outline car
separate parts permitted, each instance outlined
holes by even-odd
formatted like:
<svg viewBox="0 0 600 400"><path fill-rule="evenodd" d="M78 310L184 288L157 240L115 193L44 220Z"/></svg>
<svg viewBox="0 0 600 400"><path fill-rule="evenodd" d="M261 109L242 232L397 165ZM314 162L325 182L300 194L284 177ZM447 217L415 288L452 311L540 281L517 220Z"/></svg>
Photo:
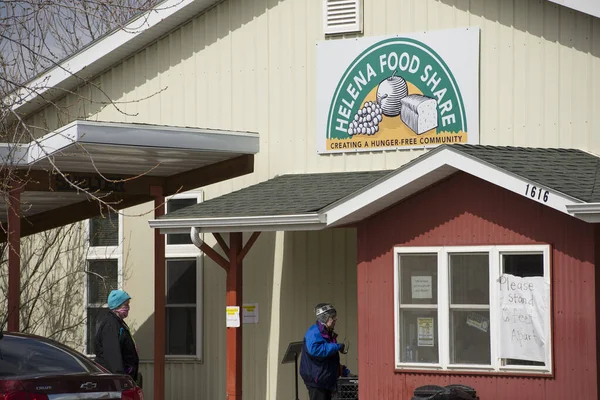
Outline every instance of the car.
<svg viewBox="0 0 600 400"><path fill-rule="evenodd" d="M0 400L23 400L100 399L143 400L143 393L130 376L112 374L84 355L53 340L29 334L0 332Z"/></svg>

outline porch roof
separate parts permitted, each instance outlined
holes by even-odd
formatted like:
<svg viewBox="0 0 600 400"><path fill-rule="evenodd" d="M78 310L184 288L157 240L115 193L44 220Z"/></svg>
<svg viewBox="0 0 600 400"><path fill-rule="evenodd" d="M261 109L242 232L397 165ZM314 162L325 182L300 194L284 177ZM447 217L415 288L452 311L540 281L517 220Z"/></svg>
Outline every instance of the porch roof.
<svg viewBox="0 0 600 400"><path fill-rule="evenodd" d="M424 154L396 170L380 171L285 175L170 213L150 222L150 226L165 233L186 232L193 226L204 232L263 231L278 230L312 230L349 225L375 214L457 172L462 171L565 213L590 222L600 222L600 183L597 178L600 171L600 157L577 149L504 147L477 145L443 145Z"/></svg>
<svg viewBox="0 0 600 400"><path fill-rule="evenodd" d="M21 200L22 230L23 236L91 217L100 213L99 204L83 191L93 192L118 210L153 200L152 187L159 187L166 196L253 172L253 156L259 151L259 139L257 133L222 131L196 128L140 124L84 121L75 121L38 139L26 144L0 144L0 159L3 170L14 172L13 186L22 187ZM0 221L6 221L7 201L4 197L0 202Z"/></svg>

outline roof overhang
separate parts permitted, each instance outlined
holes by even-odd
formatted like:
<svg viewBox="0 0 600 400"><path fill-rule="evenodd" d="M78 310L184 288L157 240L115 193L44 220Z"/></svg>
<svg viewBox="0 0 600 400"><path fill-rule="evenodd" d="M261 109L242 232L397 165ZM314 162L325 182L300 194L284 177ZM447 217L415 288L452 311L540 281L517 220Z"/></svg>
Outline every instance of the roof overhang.
<svg viewBox="0 0 600 400"><path fill-rule="evenodd" d="M167 0L160 3L148 11L135 18L124 27L115 30L94 41L84 48L23 85L22 89L14 93L12 99L5 99L12 107L13 112L23 115L31 114L41 107L46 105L108 69L122 60L145 47L218 2L218 0Z"/></svg>
<svg viewBox="0 0 600 400"><path fill-rule="evenodd" d="M350 196L321 211L324 216L329 227L351 224L366 218L381 211L427 187L436 183L456 172L461 171L547 206L566 214L572 215L567 208L583 202L551 188L541 186L537 182L531 181L481 160L454 149L450 146L436 148L431 151Z"/></svg>
<svg viewBox="0 0 600 400"><path fill-rule="evenodd" d="M600 203L583 203L581 204L575 204L567 206L567 210L569 214L577 218L590 223L600 223Z"/></svg>
<svg viewBox="0 0 600 400"><path fill-rule="evenodd" d="M589 204L560 192L552 188L544 186L452 148L452 146L445 146L434 149L405 165L359 190L310 215L262 216L243 216L227 218L196 218L176 219L162 218L149 221L151 227L160 229L162 233L188 232L192 226L203 232L235 232L285 230L315 230L329 228L351 226L441 181L458 172L464 172L556 210L588 222L600 222L600 204Z"/></svg>
<svg viewBox="0 0 600 400"><path fill-rule="evenodd" d="M259 136L253 133L139 124L75 121L30 143L17 145L0 144L0 156L3 166L14 171L23 190L21 195L23 223L23 236L98 215L100 211L98 201L92 201L94 196L102 199L118 210L153 200L152 188L159 187L165 196L204 186L253 172L253 157L259 150ZM0 216L6 217L7 206L3 198L0 202Z"/></svg>

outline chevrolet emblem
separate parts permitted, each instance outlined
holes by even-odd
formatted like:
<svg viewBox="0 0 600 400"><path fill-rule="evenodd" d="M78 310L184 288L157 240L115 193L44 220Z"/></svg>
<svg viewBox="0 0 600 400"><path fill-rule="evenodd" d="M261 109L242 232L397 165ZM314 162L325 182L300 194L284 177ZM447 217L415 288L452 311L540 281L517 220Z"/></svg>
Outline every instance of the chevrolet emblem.
<svg viewBox="0 0 600 400"><path fill-rule="evenodd" d="M81 385L80 388L83 389L89 390L94 389L97 387L97 384L93 382L86 382Z"/></svg>

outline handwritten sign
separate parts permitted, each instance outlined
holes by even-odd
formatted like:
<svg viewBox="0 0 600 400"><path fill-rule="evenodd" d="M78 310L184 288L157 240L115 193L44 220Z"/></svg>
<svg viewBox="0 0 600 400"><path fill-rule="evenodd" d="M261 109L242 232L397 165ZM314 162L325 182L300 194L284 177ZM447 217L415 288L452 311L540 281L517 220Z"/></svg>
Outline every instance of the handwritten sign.
<svg viewBox="0 0 600 400"><path fill-rule="evenodd" d="M546 356L547 337L546 332L549 305L549 284L545 282L543 277L528 277L524 278L504 273L499 279L500 291L500 304L501 308L500 319L500 357L532 361L545 362Z"/></svg>
<svg viewBox="0 0 600 400"><path fill-rule="evenodd" d="M412 299L432 299L432 276L411 276L411 281Z"/></svg>

